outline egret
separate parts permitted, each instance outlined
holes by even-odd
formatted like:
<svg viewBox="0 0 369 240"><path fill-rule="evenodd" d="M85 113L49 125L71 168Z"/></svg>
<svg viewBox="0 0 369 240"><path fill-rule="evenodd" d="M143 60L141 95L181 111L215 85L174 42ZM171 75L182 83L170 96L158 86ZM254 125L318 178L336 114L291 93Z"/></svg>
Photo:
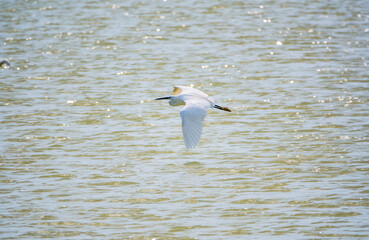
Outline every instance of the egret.
<svg viewBox="0 0 369 240"><path fill-rule="evenodd" d="M180 110L180 114L182 121L182 131L185 145L187 149L195 148L199 141L202 133L203 121L206 115L209 108L214 108L229 112L232 112L229 108L216 105L212 99L208 95L201 91L197 89L191 87L179 86L174 86L173 92L171 96L165 97L156 98L155 100L162 100L169 99L169 105L174 106L185 105L181 111Z"/></svg>

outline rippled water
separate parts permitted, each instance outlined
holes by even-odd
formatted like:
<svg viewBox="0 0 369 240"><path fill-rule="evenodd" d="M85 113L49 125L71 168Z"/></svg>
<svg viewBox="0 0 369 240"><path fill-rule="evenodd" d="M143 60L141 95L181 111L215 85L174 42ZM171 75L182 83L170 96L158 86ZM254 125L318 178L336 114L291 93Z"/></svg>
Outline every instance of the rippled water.
<svg viewBox="0 0 369 240"><path fill-rule="evenodd" d="M369 173L368 61L369 5L365 0L313 1L190 1L21 1L2 1L0 12L0 57L10 59L11 68L0 68L0 160L0 239L317 239L367 239L369 235L368 185ZM214 97L217 103L232 108L232 114L211 109L205 122L203 134L198 147L190 151L185 150L182 137L179 110L164 102L152 101L157 97L167 96L175 85L192 85Z"/></svg>

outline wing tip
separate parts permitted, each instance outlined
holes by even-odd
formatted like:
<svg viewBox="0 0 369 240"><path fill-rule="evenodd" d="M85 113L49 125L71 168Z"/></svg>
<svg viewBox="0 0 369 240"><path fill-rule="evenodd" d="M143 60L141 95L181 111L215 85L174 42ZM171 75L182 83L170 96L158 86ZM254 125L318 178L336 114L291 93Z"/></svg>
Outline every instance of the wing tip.
<svg viewBox="0 0 369 240"><path fill-rule="evenodd" d="M183 137L186 149L188 150L191 149L196 148L200 140L201 136L201 130L195 135L194 136L192 131L192 133L185 132L183 129Z"/></svg>
<svg viewBox="0 0 369 240"><path fill-rule="evenodd" d="M173 89L173 95L178 95L182 93L182 90L180 86L174 86Z"/></svg>
<svg viewBox="0 0 369 240"><path fill-rule="evenodd" d="M185 146L187 150L193 149L196 148L197 144L198 143L194 144L187 143L187 145L185 140Z"/></svg>

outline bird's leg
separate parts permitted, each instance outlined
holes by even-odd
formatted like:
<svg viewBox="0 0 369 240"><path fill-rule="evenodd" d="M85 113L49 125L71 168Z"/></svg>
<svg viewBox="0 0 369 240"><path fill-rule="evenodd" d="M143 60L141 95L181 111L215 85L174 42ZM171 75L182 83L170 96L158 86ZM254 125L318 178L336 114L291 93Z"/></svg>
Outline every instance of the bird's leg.
<svg viewBox="0 0 369 240"><path fill-rule="evenodd" d="M214 105L214 109L215 108L225 111L230 112L232 111L230 109L226 107L222 107L218 105Z"/></svg>

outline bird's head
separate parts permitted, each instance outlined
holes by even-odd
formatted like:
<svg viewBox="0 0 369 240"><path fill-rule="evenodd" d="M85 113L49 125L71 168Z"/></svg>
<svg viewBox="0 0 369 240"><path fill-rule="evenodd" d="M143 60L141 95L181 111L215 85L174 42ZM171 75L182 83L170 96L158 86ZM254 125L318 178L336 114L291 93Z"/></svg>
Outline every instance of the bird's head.
<svg viewBox="0 0 369 240"><path fill-rule="evenodd" d="M164 100L169 99L170 101L169 100L169 105L174 106L186 105L185 104L185 103L180 97L176 96L170 96L168 97L163 97L154 99L157 100Z"/></svg>

